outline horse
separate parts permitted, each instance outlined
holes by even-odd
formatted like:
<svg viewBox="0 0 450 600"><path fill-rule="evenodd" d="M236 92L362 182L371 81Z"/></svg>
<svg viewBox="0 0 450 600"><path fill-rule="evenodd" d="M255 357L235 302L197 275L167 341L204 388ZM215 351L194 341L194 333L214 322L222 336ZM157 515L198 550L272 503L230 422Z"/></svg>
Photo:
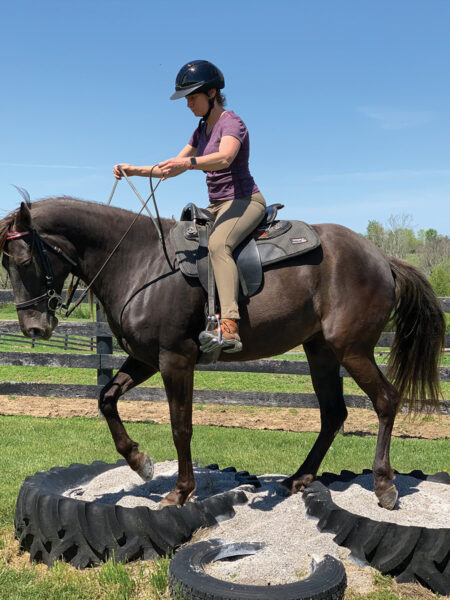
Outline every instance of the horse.
<svg viewBox="0 0 450 600"><path fill-rule="evenodd" d="M291 493L302 491L312 482L325 455L347 416L339 370L344 367L371 401L379 419L378 436L373 466L374 492L382 508L394 509L398 494L390 461L390 442L396 413L405 402L409 411L438 409L440 393L438 361L444 343L445 325L443 311L428 281L417 268L399 259L388 257L365 237L337 224L314 225L322 244L310 252L265 268L262 290L241 304L240 333L244 349L234 355L221 354L220 361L247 361L280 354L302 344L309 363L312 381L320 408L321 428L315 443L297 471L282 481ZM169 404L172 434L178 457L178 477L174 487L162 501L163 505L185 505L195 490L191 451L194 370L200 355L198 337L205 324L205 292L197 280L185 277L179 269L169 233L176 221L160 218L165 243L163 248L151 218L122 209L69 197L56 197L25 203L0 221L0 252L11 281L20 327L25 336L48 340L57 324L54 297L59 295L70 272L88 284L103 305L110 328L128 357L99 395L99 408L108 425L117 450L145 481L153 477L152 461L127 434L116 407L120 396L160 371ZM374 348L391 315L396 329L386 377L374 360ZM134 225L126 236L133 218Z"/></svg>

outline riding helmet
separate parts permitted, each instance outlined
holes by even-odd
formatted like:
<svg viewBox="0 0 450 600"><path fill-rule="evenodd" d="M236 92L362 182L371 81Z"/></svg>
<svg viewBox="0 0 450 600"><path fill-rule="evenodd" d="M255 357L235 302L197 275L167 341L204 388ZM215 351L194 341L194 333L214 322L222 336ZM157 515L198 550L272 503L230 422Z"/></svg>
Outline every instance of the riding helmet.
<svg viewBox="0 0 450 600"><path fill-rule="evenodd" d="M222 89L225 87L224 77L221 71L215 65L208 61L204 60L195 60L184 65L180 70L176 78L175 89L175 93L171 96L171 100L182 98L195 92L200 92L207 93L211 88Z"/></svg>

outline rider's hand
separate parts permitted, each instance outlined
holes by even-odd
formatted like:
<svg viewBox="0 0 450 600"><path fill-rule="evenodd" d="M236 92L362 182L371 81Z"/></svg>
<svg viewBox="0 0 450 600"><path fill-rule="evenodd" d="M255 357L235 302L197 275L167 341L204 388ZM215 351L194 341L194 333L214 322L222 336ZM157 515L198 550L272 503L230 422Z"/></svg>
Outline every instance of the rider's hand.
<svg viewBox="0 0 450 600"><path fill-rule="evenodd" d="M121 163L114 166L113 171L115 178L119 180L122 179L123 175L119 168L120 166L122 169L128 176L132 175L132 165L127 163Z"/></svg>
<svg viewBox="0 0 450 600"><path fill-rule="evenodd" d="M161 170L164 179L176 176L184 172L189 168L190 162L190 158L171 158L158 164L158 166Z"/></svg>

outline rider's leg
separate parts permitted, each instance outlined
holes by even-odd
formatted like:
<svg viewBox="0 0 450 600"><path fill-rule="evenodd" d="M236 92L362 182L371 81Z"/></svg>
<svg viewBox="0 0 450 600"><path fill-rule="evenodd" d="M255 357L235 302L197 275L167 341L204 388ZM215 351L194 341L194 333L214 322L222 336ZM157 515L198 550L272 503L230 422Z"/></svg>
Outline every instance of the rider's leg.
<svg viewBox="0 0 450 600"><path fill-rule="evenodd" d="M265 208L265 202L262 194L258 193L248 197L223 202L207 207L216 213L214 227L209 239L209 250L218 292L221 310L222 338L227 351L239 351L242 347L238 333L237 321L239 317L238 303L239 287L239 278L237 268L232 254L235 248L253 231L264 216ZM217 329L211 332L203 332L213 338L219 338L219 331ZM200 337L201 343L209 341Z"/></svg>

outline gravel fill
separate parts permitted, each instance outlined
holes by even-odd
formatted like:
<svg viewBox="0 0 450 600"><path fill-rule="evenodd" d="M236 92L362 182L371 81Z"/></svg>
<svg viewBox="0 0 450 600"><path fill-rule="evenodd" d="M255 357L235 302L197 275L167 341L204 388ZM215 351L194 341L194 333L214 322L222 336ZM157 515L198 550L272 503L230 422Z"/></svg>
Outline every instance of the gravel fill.
<svg viewBox="0 0 450 600"><path fill-rule="evenodd" d="M334 533L319 533L316 519L307 516L301 494L289 496L281 483L285 476L280 474L267 474L258 477L262 487L256 488L247 484L239 486L233 473L194 467L197 489L191 501L199 500L233 489L244 489L248 498L248 504L235 507L236 515L231 519L221 521L218 526L197 532L191 542L218 537L228 542L262 542L267 546L257 554L233 560L216 561L207 567L207 572L215 577L237 583L256 585L273 585L291 583L309 574L312 561L320 561L326 553L347 562L350 551L333 543ZM399 499L396 509L388 511L378 506L373 490L373 475L359 475L350 482L335 482L329 486L333 501L346 510L375 520L433 528L450 527L450 486L421 480L405 475L397 475L395 483L399 492ZM129 507L143 505L156 511L161 500L175 485L177 474L177 461L167 461L155 464L154 480L143 484L142 479L127 466L114 468L93 479L85 485L66 491L65 495L80 500L113 504ZM368 567L363 570L370 579L372 570ZM347 571L350 586L353 575Z"/></svg>

